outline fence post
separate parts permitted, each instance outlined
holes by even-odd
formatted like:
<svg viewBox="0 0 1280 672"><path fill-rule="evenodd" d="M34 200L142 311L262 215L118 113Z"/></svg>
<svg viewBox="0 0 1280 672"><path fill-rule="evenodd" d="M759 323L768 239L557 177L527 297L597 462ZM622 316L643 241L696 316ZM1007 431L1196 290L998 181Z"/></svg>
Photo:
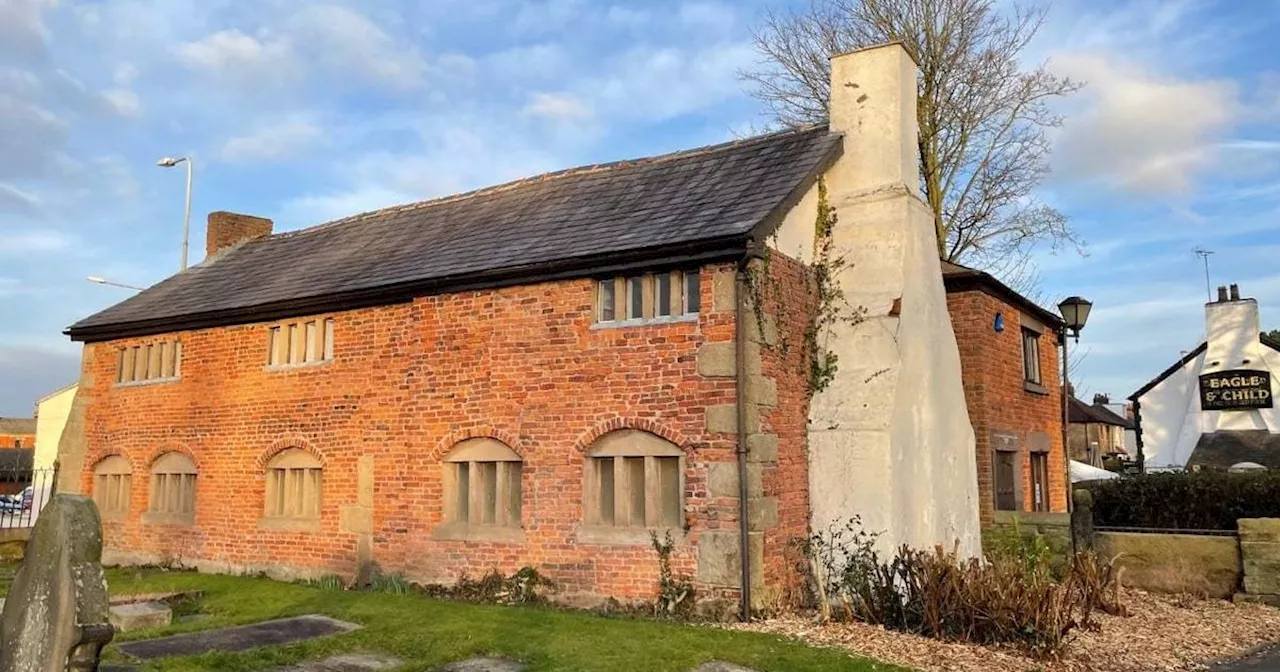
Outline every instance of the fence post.
<svg viewBox="0 0 1280 672"><path fill-rule="evenodd" d="M1091 492L1085 488L1074 489L1072 497L1074 506L1071 512L1071 529L1073 552L1078 553L1094 550L1094 529L1092 509L1093 499Z"/></svg>

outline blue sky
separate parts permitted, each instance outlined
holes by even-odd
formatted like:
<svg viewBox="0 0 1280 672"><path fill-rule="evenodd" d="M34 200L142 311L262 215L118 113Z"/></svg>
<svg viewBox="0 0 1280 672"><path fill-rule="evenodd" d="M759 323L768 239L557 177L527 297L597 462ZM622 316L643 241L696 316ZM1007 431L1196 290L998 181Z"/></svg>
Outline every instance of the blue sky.
<svg viewBox="0 0 1280 672"><path fill-rule="evenodd" d="M60 334L65 325L128 296L128 291L86 283L88 274L145 286L177 271L184 171L154 166L160 155L190 155L196 160L191 261L203 257L203 222L208 210L225 209L272 217L277 231L573 165L665 152L729 139L768 123L734 74L755 61L749 29L765 7L786 8L787 2L504 0L316 2L0 0L0 306L0 415L28 415L36 398L77 377L79 349ZM1087 255L1038 253L1045 301L1080 293L1097 304L1079 349L1088 352L1074 375L1081 390L1125 396L1198 342L1202 330L1203 270L1192 248L1211 248L1213 281L1238 283L1262 304L1264 327L1280 325L1280 48L1272 37L1280 26L1280 5L1259 1L1058 1L1026 58L1088 82L1086 90L1062 106L1068 123L1055 134L1054 172L1040 194L1069 215L1087 244Z"/></svg>

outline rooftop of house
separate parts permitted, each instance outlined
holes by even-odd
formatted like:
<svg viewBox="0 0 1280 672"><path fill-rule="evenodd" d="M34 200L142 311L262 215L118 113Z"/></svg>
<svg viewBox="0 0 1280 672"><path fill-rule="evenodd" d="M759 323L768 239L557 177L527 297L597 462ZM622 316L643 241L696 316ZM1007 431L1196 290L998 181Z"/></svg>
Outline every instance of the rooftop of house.
<svg viewBox="0 0 1280 672"><path fill-rule="evenodd" d="M841 151L840 136L818 125L666 155L571 169L457 195L365 213L313 227L247 241L71 326L66 332L75 340L92 341L274 319L405 301L421 295L621 272L661 263L695 263L742 257L750 240L761 241Z"/></svg>
<svg viewBox="0 0 1280 672"><path fill-rule="evenodd" d="M944 283L948 292L955 292L981 289L1025 311L1055 330L1064 326L1061 317L1040 306L1032 300L1014 290L987 272L965 266L943 259L941 263Z"/></svg>
<svg viewBox="0 0 1280 672"><path fill-rule="evenodd" d="M13 435L34 435L36 432L36 418L16 418L0 417L0 434Z"/></svg>
<svg viewBox="0 0 1280 672"><path fill-rule="evenodd" d="M1103 424L1122 427L1128 429L1133 429L1133 422L1118 415L1102 404L1088 404L1074 397L1069 398L1068 411L1068 419L1070 423L1085 424Z"/></svg>

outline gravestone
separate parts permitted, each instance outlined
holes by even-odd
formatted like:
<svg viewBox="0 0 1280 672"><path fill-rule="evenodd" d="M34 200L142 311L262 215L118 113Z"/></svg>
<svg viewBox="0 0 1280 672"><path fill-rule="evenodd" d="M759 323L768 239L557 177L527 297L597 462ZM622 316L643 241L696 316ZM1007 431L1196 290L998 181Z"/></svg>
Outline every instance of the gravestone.
<svg viewBox="0 0 1280 672"><path fill-rule="evenodd" d="M112 639L114 632L108 621L108 594L101 563L102 531L99 514L92 500L85 496L58 494L48 503L39 517L27 543L23 561L11 585L0 619L0 672L63 672L67 670L97 670L101 648Z"/></svg>

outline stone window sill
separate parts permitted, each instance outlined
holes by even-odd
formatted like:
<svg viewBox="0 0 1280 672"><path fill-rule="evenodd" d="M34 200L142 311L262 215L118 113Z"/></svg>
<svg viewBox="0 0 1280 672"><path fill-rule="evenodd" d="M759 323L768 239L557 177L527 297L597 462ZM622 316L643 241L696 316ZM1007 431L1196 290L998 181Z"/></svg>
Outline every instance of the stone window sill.
<svg viewBox="0 0 1280 672"><path fill-rule="evenodd" d="M103 523L121 523L126 521L127 517L127 511L113 511L109 512L100 510L100 518Z"/></svg>
<svg viewBox="0 0 1280 672"><path fill-rule="evenodd" d="M257 526L259 530L274 531L321 532L321 521L317 518L303 518L269 517L265 516L258 519Z"/></svg>
<svg viewBox="0 0 1280 672"><path fill-rule="evenodd" d="M525 543L525 535L523 529L516 527L510 527L494 525L478 525L474 526L463 523L446 523L435 527L432 532L432 537L437 540L470 541L485 541L520 544Z"/></svg>
<svg viewBox="0 0 1280 672"><path fill-rule="evenodd" d="M698 312L675 316L664 316L649 318L637 318L593 323L590 327L591 330L602 330L634 327L697 322L699 317Z"/></svg>
<svg viewBox="0 0 1280 672"><path fill-rule="evenodd" d="M308 362L287 364L267 365L263 369L268 372L280 372L312 369L332 364L333 359L328 359L312 362Z"/></svg>
<svg viewBox="0 0 1280 672"><path fill-rule="evenodd" d="M584 525L578 529L577 538L578 543L608 545L650 545L652 541L651 533L656 534L659 540L663 540L669 532L677 547L686 545L687 541L686 531L678 528L643 528L600 526L590 526Z"/></svg>
<svg viewBox="0 0 1280 672"><path fill-rule="evenodd" d="M1049 390L1041 384L1028 381L1024 381L1024 390L1031 393L1039 395L1046 396L1049 394Z"/></svg>
<svg viewBox="0 0 1280 672"><path fill-rule="evenodd" d="M141 523L148 525L179 526L192 526L194 523L194 513L168 513L147 511L143 513L141 517Z"/></svg>
<svg viewBox="0 0 1280 672"><path fill-rule="evenodd" d="M181 380L181 376L170 376L170 377L120 382L115 383L114 387L119 388L140 387L177 382Z"/></svg>

